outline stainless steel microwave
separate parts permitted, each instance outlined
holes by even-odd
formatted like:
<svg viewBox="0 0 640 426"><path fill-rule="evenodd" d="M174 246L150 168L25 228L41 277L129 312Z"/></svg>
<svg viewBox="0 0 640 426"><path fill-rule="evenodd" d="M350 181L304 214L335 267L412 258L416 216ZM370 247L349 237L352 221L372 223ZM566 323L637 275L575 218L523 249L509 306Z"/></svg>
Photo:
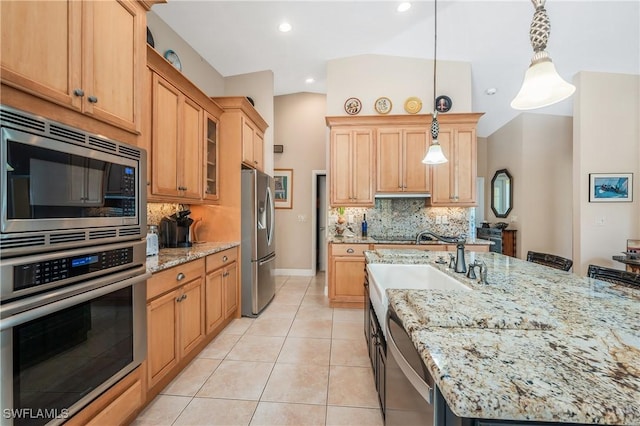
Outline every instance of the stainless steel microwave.
<svg viewBox="0 0 640 426"><path fill-rule="evenodd" d="M0 256L4 257L90 245L143 238L146 230L146 150L116 141L2 105L0 105L1 120L0 181L1 221Z"/></svg>

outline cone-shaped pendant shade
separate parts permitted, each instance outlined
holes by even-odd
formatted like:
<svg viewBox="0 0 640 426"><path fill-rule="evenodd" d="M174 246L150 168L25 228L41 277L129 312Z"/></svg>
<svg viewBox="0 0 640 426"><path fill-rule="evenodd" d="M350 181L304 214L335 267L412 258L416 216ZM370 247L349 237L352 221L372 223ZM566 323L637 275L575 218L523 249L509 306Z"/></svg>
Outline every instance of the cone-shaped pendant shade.
<svg viewBox="0 0 640 426"><path fill-rule="evenodd" d="M548 106L563 100L571 96L575 91L575 86L564 81L557 72L551 60L549 59L530 64L531 65L526 72L521 89L511 103L511 107L518 110L529 110Z"/></svg>
<svg viewBox="0 0 640 426"><path fill-rule="evenodd" d="M422 161L422 163L427 164L442 164L448 161L444 154L440 145L436 140L432 145L430 145L429 149L425 157Z"/></svg>

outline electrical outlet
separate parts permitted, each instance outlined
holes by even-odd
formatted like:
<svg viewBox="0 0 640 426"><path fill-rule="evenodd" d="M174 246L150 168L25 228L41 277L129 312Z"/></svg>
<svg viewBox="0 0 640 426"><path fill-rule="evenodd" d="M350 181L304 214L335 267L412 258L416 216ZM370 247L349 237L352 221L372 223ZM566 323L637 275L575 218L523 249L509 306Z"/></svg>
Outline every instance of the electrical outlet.
<svg viewBox="0 0 640 426"><path fill-rule="evenodd" d="M446 224L450 223L448 221L448 216L444 215L442 217L442 224Z"/></svg>
<svg viewBox="0 0 640 426"><path fill-rule="evenodd" d="M350 223L354 223L354 216L355 215L351 214L349 215L348 216L348 222Z"/></svg>
<svg viewBox="0 0 640 426"><path fill-rule="evenodd" d="M603 216L599 217L597 217L595 221L596 226L604 226L606 221L606 218Z"/></svg>
<svg viewBox="0 0 640 426"><path fill-rule="evenodd" d="M442 216L438 215L436 217L436 224L442 224Z"/></svg>
<svg viewBox="0 0 640 426"><path fill-rule="evenodd" d="M306 215L300 214L298 216L298 221L301 222L306 222Z"/></svg>

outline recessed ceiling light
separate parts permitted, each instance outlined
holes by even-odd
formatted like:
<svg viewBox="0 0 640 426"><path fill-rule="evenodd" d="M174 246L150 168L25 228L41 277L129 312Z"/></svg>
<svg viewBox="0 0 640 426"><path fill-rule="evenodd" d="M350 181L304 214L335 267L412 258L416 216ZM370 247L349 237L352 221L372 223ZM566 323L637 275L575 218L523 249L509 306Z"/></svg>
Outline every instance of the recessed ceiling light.
<svg viewBox="0 0 640 426"><path fill-rule="evenodd" d="M485 90L485 92L486 94L491 96L497 93L497 89L495 88L489 88Z"/></svg>
<svg viewBox="0 0 640 426"><path fill-rule="evenodd" d="M278 28L280 32L288 32L292 30L292 26L288 22L284 22L280 24Z"/></svg>
<svg viewBox="0 0 640 426"><path fill-rule="evenodd" d="M404 12L410 9L411 7L411 3L407 2L403 2L398 5L397 10L399 12Z"/></svg>
<svg viewBox="0 0 640 426"><path fill-rule="evenodd" d="M312 77L307 78L305 81L308 85L309 84L316 82L314 81L316 80Z"/></svg>

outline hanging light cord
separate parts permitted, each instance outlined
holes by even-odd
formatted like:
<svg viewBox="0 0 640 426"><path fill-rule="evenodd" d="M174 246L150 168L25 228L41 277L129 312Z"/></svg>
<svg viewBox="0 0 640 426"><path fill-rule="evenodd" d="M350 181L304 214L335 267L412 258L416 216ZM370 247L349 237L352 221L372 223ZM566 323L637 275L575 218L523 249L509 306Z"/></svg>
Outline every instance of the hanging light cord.
<svg viewBox="0 0 640 426"><path fill-rule="evenodd" d="M434 0L434 49L433 72L433 84L434 106L434 113L438 113L435 107L435 100L437 96L436 93L436 80L437 62L436 57L437 59L437 0Z"/></svg>

